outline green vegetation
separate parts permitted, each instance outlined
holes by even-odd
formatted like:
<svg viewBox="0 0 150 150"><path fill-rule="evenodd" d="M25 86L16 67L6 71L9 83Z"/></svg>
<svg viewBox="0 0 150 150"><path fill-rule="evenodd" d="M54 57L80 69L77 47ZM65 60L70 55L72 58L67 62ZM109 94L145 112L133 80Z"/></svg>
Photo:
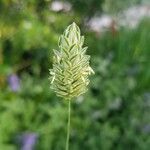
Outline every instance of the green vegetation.
<svg viewBox="0 0 150 150"><path fill-rule="evenodd" d="M149 31L150 23L149 18L145 18L134 30L127 27L123 27L119 29L115 33L110 30L100 34L94 33L86 27L84 22L85 16L90 19L89 8L91 6L92 0L83 0L83 3L73 0L70 1L73 6L70 12L61 11L57 12L49 10L52 0L1 0L0 3L0 150L20 150L20 136L25 133L35 133L38 137L35 146L35 150L63 150L65 146L65 141L67 117L67 112L68 106L66 102L55 96L55 93L49 88L50 84L48 79L49 75L49 70L52 66L52 49L57 49L57 44L58 38L66 27L71 23L75 21L80 27L82 31L81 33L85 35L85 46L88 45L87 53L91 56L91 65L96 74L90 77L90 83L88 92L82 96L78 97L77 100L72 102L70 144L72 150L149 150L150 144L150 85L150 63L149 59L150 53L150 36ZM92 10L92 14L102 11L104 0ZM100 0L93 0L94 1L98 3ZM81 10L84 3L83 11ZM122 9L126 6L123 4Z"/></svg>

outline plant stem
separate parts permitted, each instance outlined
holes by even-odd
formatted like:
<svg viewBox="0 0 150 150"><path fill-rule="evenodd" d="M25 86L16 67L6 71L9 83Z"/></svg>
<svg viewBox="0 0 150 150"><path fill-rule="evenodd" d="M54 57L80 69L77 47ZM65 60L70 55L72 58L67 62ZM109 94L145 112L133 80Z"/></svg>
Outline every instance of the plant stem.
<svg viewBox="0 0 150 150"><path fill-rule="evenodd" d="M71 107L71 102L69 98L68 103L68 118L67 131L66 145L66 150L69 150L69 145L70 131L70 121Z"/></svg>

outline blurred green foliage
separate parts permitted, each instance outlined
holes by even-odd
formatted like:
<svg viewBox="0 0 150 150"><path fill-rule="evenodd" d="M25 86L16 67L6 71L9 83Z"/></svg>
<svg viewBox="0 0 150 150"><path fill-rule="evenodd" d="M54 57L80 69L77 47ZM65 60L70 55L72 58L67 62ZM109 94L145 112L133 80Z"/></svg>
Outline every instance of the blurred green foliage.
<svg viewBox="0 0 150 150"><path fill-rule="evenodd" d="M90 17L98 12L102 12L105 0L87 0L82 1L76 0L70 0L74 9L70 13L62 11L56 12L50 10L50 5L53 0L1 0L0 3L0 150L16 150L21 148L16 137L23 133L30 132L34 132L38 135L38 139L35 150L57 150L64 149L66 132L67 114L67 103L56 97L54 93L50 90L48 77L49 73L48 69L52 66L52 49L57 47L58 37L67 25L74 21L81 25L85 16ZM133 29L125 28L121 28L113 35L111 30L98 35L81 26L82 32L85 34L86 44L89 48L87 53L91 55L91 65L96 74L91 79L89 90L86 94L80 97L72 103L71 132L71 137L70 142L71 150L109 150L113 149L118 150L149 150L150 144L150 85L150 71L149 67L150 45L150 23L149 19L144 19L137 28ZM16 73L20 80L20 86L19 91L13 92L8 81L9 75Z"/></svg>

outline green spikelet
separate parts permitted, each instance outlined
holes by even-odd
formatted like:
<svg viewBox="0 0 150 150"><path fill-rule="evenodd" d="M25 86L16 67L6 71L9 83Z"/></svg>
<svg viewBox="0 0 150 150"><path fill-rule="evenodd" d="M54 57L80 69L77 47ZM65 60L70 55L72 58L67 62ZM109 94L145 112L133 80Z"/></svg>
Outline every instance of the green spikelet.
<svg viewBox="0 0 150 150"><path fill-rule="evenodd" d="M85 54L87 49L87 47L83 47L84 40L84 36L81 36L79 27L74 23L72 23L72 24L68 26L64 33L60 37L58 44L59 48L59 50L54 50L53 63L53 69L50 69L50 74L51 88L55 91L57 95L66 99L71 99L80 95L86 92L87 90L87 85L89 84L89 80L88 77L91 73L95 73L89 65L90 56Z"/></svg>

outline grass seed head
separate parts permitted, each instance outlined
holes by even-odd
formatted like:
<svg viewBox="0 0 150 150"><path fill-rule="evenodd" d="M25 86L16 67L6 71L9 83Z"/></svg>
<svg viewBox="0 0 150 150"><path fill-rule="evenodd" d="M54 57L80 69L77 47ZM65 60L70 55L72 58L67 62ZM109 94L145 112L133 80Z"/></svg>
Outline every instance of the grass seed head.
<svg viewBox="0 0 150 150"><path fill-rule="evenodd" d="M89 64L90 56L85 54L87 49L87 47L83 47L84 41L84 36L81 36L80 30L78 26L74 23L70 24L72 25L69 25L62 35L60 36L58 44L59 48L59 50L54 50L53 63L53 67L50 71L50 78L51 88L55 91L57 96L63 97L65 99L71 99L80 95L86 92L87 90L87 86L89 83L89 78L88 80L89 75L94 73L93 69L91 68Z"/></svg>

